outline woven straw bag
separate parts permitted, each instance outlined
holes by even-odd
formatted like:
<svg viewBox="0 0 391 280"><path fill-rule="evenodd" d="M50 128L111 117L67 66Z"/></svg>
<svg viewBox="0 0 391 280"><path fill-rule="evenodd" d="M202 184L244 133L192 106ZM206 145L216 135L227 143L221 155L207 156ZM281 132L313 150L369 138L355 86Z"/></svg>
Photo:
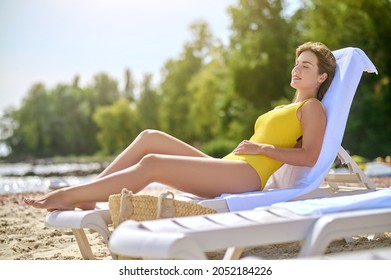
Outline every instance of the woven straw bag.
<svg viewBox="0 0 391 280"><path fill-rule="evenodd" d="M186 216L190 216L216 213L217 210L206 207L195 202L176 200L173 193L168 191L160 194L159 196L147 195L136 195L124 188L120 194L114 194L109 197L109 209L113 224L113 228L115 228L122 222L129 219L137 221L152 220L156 219Z"/></svg>

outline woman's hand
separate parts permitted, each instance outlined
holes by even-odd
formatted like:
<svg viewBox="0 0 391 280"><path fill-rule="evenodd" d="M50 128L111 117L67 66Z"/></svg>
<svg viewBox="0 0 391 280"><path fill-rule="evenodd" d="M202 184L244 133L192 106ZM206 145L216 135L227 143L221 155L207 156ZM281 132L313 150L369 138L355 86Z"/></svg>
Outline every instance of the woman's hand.
<svg viewBox="0 0 391 280"><path fill-rule="evenodd" d="M262 146L264 144L256 144L251 142L247 140L243 140L233 151L233 154L239 155L240 154L261 154Z"/></svg>

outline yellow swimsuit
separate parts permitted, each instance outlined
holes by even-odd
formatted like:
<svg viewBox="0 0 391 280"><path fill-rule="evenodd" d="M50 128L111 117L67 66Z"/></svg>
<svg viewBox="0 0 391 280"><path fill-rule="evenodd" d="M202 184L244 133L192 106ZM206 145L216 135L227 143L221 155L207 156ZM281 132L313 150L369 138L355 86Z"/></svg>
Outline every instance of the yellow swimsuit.
<svg viewBox="0 0 391 280"><path fill-rule="evenodd" d="M309 99L300 102L284 106L279 106L272 110L258 117L258 118L255 124L255 132L249 141L256 143L260 143L269 144L280 147L294 147L297 141L302 135L302 127L300 121L297 117L297 110ZM231 153L223 158L225 159L238 160L243 160L254 168L260 177L262 185L261 190L263 189L268 179L283 163L263 155L236 155Z"/></svg>

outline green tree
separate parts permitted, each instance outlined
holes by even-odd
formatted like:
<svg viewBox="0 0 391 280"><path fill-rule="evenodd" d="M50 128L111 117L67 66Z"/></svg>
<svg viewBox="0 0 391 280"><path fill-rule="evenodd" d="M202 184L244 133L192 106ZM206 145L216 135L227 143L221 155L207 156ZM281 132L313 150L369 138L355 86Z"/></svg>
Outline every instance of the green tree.
<svg viewBox="0 0 391 280"><path fill-rule="evenodd" d="M13 107L7 107L2 113L0 117L0 145L3 147L5 154L1 154L0 157L9 157L12 152L11 147L12 145L13 147L13 141L17 139L16 137L15 139L15 131L17 130L18 124L16 120L16 116L17 110Z"/></svg>
<svg viewBox="0 0 391 280"><path fill-rule="evenodd" d="M117 100L118 100L120 96L118 88L118 82L115 80L111 78L105 73L101 73L94 76L94 80L92 86L93 90L95 91L97 95L98 105L109 105L113 103Z"/></svg>
<svg viewBox="0 0 391 280"><path fill-rule="evenodd" d="M161 123L160 124L162 129L188 142L195 140L191 138L192 132L192 121L189 117L191 98L188 88L188 84L192 79L202 68L205 59L209 49L213 43L213 39L206 22L194 23L190 28L193 35L193 40L185 44L183 50L178 59L172 59L167 62L163 69L163 76L161 85L162 99L159 114Z"/></svg>
<svg viewBox="0 0 391 280"><path fill-rule="evenodd" d="M255 106L259 113L268 110L272 101L280 98L285 95L289 83L290 65L293 65L287 59L287 53L293 52L289 45L289 27L287 21L282 15L282 5L280 0L241 0L238 5L229 9L232 20L230 43L229 68L233 76L234 88L237 95Z"/></svg>
<svg viewBox="0 0 391 280"><path fill-rule="evenodd" d="M139 124L141 129L145 129L150 128L155 129L159 129L158 111L159 109L159 96L157 92L153 87L152 82L152 74L146 74L143 79L141 83L140 96L139 100L137 102L137 112L140 117L139 120Z"/></svg>
<svg viewBox="0 0 391 280"><path fill-rule="evenodd" d="M125 72L125 85L123 93L123 97L127 98L130 101L135 101L134 91L135 87L135 84L132 73L130 69L126 69Z"/></svg>
<svg viewBox="0 0 391 280"><path fill-rule="evenodd" d="M188 85L188 89L192 97L190 107L189 116L191 120L192 130L193 134L192 138L202 142L210 140L218 136L221 131L221 112L223 105L224 95L226 92L225 81L227 78L225 65L223 64L221 60L215 59L209 63L197 74L191 80Z"/></svg>
<svg viewBox="0 0 391 280"><path fill-rule="evenodd" d="M43 157L48 156L48 152L47 148L50 142L50 139L48 134L49 126L47 121L50 117L48 96L48 92L43 84L37 83L31 87L26 97L24 98L20 109L15 111L13 115L16 126L16 128L12 134L7 140L7 144L11 149L14 157L25 157L38 156Z"/></svg>
<svg viewBox="0 0 391 280"><path fill-rule="evenodd" d="M59 85L51 92L50 107L50 113L51 117L46 121L49 125L49 133L51 141L50 150L53 155L88 154L96 152L98 147L95 135L97 131L97 127L91 118L95 108L92 105L91 98L92 93L87 89L85 90L74 86L64 85Z"/></svg>
<svg viewBox="0 0 391 280"><path fill-rule="evenodd" d="M322 41L332 49L336 49L350 46L362 48L378 69L379 75L363 75L361 82L354 98L344 138L343 145L353 153L372 158L379 156L384 156L390 153L391 139L388 135L391 135L391 86L390 82L391 72L391 56L388 45L391 39L391 0L373 0L369 1L363 0L304 0L303 8L296 13L292 19L292 23L296 28L296 39L302 41L313 40ZM357 141L357 139L365 139L365 141Z"/></svg>
<svg viewBox="0 0 391 280"><path fill-rule="evenodd" d="M137 123L137 116L134 104L125 99L119 99L113 104L99 107L94 114L93 118L100 130L97 135L98 142L104 154L110 155L118 153L127 147L132 140L136 137L139 130Z"/></svg>

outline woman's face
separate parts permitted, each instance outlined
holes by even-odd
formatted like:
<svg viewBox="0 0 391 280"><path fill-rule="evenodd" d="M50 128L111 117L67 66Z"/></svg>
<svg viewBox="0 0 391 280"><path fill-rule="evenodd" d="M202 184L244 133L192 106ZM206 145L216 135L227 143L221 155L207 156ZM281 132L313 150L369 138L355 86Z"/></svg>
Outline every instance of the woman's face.
<svg viewBox="0 0 391 280"><path fill-rule="evenodd" d="M317 56L313 52L309 51L303 51L299 56L296 61L296 63L291 73L291 81L290 85L298 91L300 92L315 93L315 97L321 83L324 81L327 76L325 73L321 75L319 74L318 61Z"/></svg>

